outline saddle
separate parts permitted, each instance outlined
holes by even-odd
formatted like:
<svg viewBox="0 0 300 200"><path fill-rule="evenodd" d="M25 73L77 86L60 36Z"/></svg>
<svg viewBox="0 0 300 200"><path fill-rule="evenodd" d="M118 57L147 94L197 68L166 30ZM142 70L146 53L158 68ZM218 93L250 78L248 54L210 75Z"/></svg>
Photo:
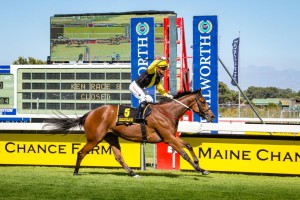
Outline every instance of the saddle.
<svg viewBox="0 0 300 200"><path fill-rule="evenodd" d="M144 110L143 115L143 116L145 120L143 121L137 120L136 117L138 113L138 109L122 105L119 105L118 110L118 116L117 120L116 125L124 125L129 126L135 124L140 124L141 126L142 138L142 142L147 142L146 131L145 124L147 124L146 118L151 114L151 108L149 104L148 104Z"/></svg>

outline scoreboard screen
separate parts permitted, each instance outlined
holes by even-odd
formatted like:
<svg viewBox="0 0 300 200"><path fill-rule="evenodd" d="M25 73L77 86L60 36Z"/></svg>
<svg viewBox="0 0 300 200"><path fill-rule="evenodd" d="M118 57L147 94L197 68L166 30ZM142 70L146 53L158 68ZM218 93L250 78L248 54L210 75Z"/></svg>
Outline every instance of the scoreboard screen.
<svg viewBox="0 0 300 200"><path fill-rule="evenodd" d="M0 97L0 104L9 104L9 98L7 97Z"/></svg>
<svg viewBox="0 0 300 200"><path fill-rule="evenodd" d="M164 32L163 19L172 16L177 16L173 11L138 11L136 12L106 13L88 14L53 15L50 19L50 62L66 62L73 61L92 62L130 62L130 19L138 17L153 17L155 22L155 55L163 55L163 46Z"/></svg>
<svg viewBox="0 0 300 200"><path fill-rule="evenodd" d="M10 74L0 74L0 109L2 109L13 108L14 94L14 75Z"/></svg>
<svg viewBox="0 0 300 200"><path fill-rule="evenodd" d="M120 105L119 104L130 106L131 104L131 94L128 88L131 81L131 70L130 65L124 66L124 64L113 67L109 64L104 66L103 64L96 65L94 63L92 68L88 67L90 65L78 65L77 67L60 65L62 67L48 68L41 68L37 67L31 68L22 68L18 69L18 73L17 102L18 113L23 114L53 114L53 110L59 110L66 114L74 115L79 114L84 114L88 111L103 105L110 104Z"/></svg>

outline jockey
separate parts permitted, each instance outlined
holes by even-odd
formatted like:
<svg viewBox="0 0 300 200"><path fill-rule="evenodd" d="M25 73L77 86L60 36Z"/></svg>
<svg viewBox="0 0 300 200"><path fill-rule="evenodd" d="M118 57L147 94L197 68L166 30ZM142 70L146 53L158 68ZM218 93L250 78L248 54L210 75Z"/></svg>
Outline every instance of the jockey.
<svg viewBox="0 0 300 200"><path fill-rule="evenodd" d="M136 118L138 120L144 120L143 117L143 112L148 102L149 103L153 103L153 99L148 93L145 89L152 86L156 85L156 90L163 96L173 99L173 96L169 94L165 91L161 80L163 77L168 66L168 65L167 61L165 57L157 57L150 65L144 73L139 76L139 77L130 84L129 89L134 96L138 99L139 99L140 105L139 104L138 114Z"/></svg>

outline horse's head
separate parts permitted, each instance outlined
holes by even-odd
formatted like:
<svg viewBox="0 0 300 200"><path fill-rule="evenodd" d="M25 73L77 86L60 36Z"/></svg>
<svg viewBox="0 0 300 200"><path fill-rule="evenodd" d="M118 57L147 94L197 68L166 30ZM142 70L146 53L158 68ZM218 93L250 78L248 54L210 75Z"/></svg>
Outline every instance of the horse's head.
<svg viewBox="0 0 300 200"><path fill-rule="evenodd" d="M195 95L195 99L196 103L190 108L199 115L199 116L204 118L208 122L209 122L213 121L215 117L206 101L204 97L202 96L201 89L196 93L193 95Z"/></svg>

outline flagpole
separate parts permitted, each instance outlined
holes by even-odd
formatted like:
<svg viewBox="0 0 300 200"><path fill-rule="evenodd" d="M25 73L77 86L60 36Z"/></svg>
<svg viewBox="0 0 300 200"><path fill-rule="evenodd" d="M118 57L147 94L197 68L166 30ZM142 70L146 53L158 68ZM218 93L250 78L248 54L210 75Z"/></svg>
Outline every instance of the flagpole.
<svg viewBox="0 0 300 200"><path fill-rule="evenodd" d="M239 60L238 65L238 70L239 84L241 84L240 81L240 66L239 68L240 64L240 49L239 47L238 60ZM239 90L239 94L238 109L238 117L240 118L241 117L240 104L241 98L241 94ZM240 44L240 40L241 42L240 37L240 30L239 33L239 46Z"/></svg>

